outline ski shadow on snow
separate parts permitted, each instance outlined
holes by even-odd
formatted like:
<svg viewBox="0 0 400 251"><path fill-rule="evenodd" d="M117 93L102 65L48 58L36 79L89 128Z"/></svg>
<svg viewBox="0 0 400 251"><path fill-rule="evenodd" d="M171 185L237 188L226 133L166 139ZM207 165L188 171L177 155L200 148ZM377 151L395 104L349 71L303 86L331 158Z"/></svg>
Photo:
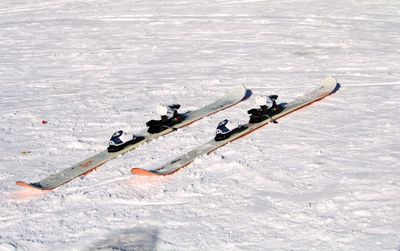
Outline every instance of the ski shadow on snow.
<svg viewBox="0 0 400 251"><path fill-rule="evenodd" d="M248 99L252 96L253 92L251 90L247 89L245 95L242 99L241 101L244 101Z"/></svg>
<svg viewBox="0 0 400 251"><path fill-rule="evenodd" d="M111 235L107 236L102 240L94 244L94 246L89 250L117 250L124 251L147 250L156 250L156 246L158 239L159 231L155 229L150 228L141 228L137 228L127 229L117 232L113 232Z"/></svg>
<svg viewBox="0 0 400 251"><path fill-rule="evenodd" d="M341 84L339 83L338 82L335 88L331 93L331 94L335 93L341 88Z"/></svg>

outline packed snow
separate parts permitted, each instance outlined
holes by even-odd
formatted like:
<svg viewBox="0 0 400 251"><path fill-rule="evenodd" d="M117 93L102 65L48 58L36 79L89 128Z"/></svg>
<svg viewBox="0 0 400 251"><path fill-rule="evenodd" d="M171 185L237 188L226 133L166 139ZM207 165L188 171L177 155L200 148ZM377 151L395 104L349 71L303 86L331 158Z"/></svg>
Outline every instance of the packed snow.
<svg viewBox="0 0 400 251"><path fill-rule="evenodd" d="M3 0L0 4L0 234L0 250L336 250L400 250L400 49L400 2L395 0L297 0L143 1L89 1L25 1ZM239 83L245 84L254 95L236 106L213 115L141 147L101 167L94 173L74 180L50 192L36 191L15 186L17 180L34 182L53 174L105 149L112 134L117 130L140 131L148 120L157 118L156 103L180 103L183 111L196 109L220 97L230 88ZM336 76L341 86L338 92L313 105L205 156L171 176L163 177L132 176L130 169L134 167L150 168L166 162L211 139L218 122L227 118L242 124L248 121L247 110L255 107L255 95L278 94L280 102L288 102L317 86L324 77L331 74Z"/></svg>

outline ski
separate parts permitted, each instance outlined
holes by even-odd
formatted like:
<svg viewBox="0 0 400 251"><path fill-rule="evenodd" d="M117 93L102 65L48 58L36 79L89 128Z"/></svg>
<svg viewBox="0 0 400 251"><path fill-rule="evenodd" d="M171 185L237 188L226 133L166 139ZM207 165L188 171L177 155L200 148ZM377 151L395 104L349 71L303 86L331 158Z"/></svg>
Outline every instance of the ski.
<svg viewBox="0 0 400 251"><path fill-rule="evenodd" d="M276 122L276 120L293 112L309 105L324 98L325 97L335 92L340 87L335 78L330 76L326 78L322 81L322 84L310 92L305 94L289 103L283 103L278 106L279 110L276 114L264 117L263 121L252 123L253 115L257 109L253 109L248 112L252 114L249 123L239 126L232 130L229 130L225 133L227 138L220 137L224 134L224 129L228 121L224 120L218 125L216 137L203 145L197 147L183 155L178 157L171 161L159 167L150 170L139 168L132 168L131 173L138 175L152 176L169 175L188 165L198 157L205 154L209 154L213 151L219 148L244 136L249 134L271 122ZM277 99L276 95L270 97Z"/></svg>
<svg viewBox="0 0 400 251"><path fill-rule="evenodd" d="M101 152L59 172L51 175L37 182L30 183L22 181L17 181L15 185L43 190L51 190L60 186L80 176L85 175L107 162L115 158L133 150L141 145L188 125L202 118L223 110L236 104L243 100L247 94L247 90L244 85L237 85L230 90L221 98L212 103L205 106L199 109L181 114L172 121L166 121L168 122L164 127L159 125L160 121L156 121L152 120L147 123L150 128L157 128L152 130L148 129L143 131L136 136L131 137L131 140L123 144L119 145L117 144L122 142L118 139L123 133L122 131L116 132L110 140L110 145L107 150Z"/></svg>

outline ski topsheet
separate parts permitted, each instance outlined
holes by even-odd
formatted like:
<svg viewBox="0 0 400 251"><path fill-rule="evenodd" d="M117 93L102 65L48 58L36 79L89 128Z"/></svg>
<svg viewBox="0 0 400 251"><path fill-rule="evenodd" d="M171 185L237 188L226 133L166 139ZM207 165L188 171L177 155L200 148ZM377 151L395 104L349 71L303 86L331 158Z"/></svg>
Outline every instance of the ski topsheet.
<svg viewBox="0 0 400 251"><path fill-rule="evenodd" d="M225 109L238 103L244 99L247 89L242 85L237 85L230 90L221 98L212 103L205 106L197 110L187 112L183 114L185 119L179 123L158 133L150 134L145 130L137 134L139 136L143 136L144 140L128 146L121 150L116 152L109 152L106 150L99 153L70 167L41 180L33 183L29 183L21 181L17 181L16 184L20 186L29 187L44 190L51 190L72 180L73 179L90 172L101 165L136 148L141 145L149 142L157 138L167 134L177 129L188 125L204 117Z"/></svg>
<svg viewBox="0 0 400 251"><path fill-rule="evenodd" d="M194 161L195 158L202 155L207 154L233 141L250 133L263 126L299 109L304 107L329 95L334 92L339 85L334 77L328 77L323 80L321 85L310 92L305 94L302 96L297 98L291 102L286 104L281 112L278 113L265 120L258 123L247 124L243 125L245 129L233 134L227 139L219 141L212 140L200 146L195 148L191 151L159 167L149 170L138 168L130 169L133 174L150 176L167 175L171 174Z"/></svg>

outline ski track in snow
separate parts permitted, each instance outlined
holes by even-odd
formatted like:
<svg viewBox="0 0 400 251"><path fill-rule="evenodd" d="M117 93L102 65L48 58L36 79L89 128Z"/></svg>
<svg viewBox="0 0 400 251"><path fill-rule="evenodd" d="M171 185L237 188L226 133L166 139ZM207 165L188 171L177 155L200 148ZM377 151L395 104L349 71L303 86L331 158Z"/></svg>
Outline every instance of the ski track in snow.
<svg viewBox="0 0 400 251"><path fill-rule="evenodd" d="M0 179L0 250L328 250L400 250L400 244L400 137L399 102L400 86L400 3L393 1L330 0L240 1L233 0L211 1L43 1L37 2L4 0L0 4ZM221 96L234 84L245 83L254 95L278 93L281 101L289 101L312 88L329 73L335 75L341 85L339 92L256 132L195 161L172 176L158 178L133 176L128 171L133 167L152 168L173 158L212 138L218 121L227 118L243 123L247 122L247 110L254 107L253 98L159 139L105 165L86 177L76 179L52 192L32 191L15 186L15 180L37 181L102 150L115 130L140 131L146 121L155 118L155 102L166 103L179 102L184 110L195 109Z"/></svg>

